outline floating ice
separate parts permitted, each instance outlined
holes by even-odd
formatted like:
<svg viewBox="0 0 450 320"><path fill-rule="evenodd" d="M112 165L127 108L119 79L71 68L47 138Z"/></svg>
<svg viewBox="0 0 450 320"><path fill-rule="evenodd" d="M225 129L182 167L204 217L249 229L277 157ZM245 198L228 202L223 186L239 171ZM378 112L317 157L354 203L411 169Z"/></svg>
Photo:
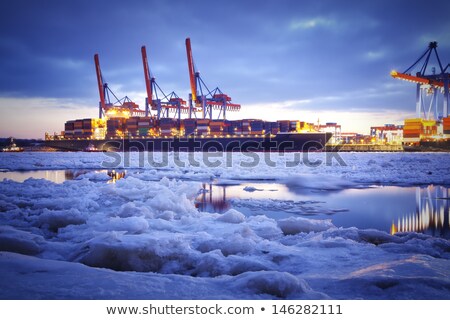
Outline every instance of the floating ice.
<svg viewBox="0 0 450 320"><path fill-rule="evenodd" d="M447 164L450 159L449 154L347 154L341 155L347 166L342 167L333 162L330 166L308 167L301 163L293 167L282 166L285 160L294 155L276 155L276 168L262 164L257 167L233 167L238 161L249 160L237 155L231 161L232 166L207 167L203 165L180 168L171 163L165 169L148 166L141 171L137 154L130 154L130 174L113 184L99 183L88 178L56 184L46 180L29 179L21 183L8 180L0 181L0 272L5 279L0 289L0 298L7 299L285 299L392 299L450 299L450 241L408 232L392 235L376 230L360 230L356 228L336 228L331 221L293 217L276 221L264 215L246 217L239 211L239 205L265 210L301 210L305 213L314 211L320 204L274 200L235 201L235 209L224 214L200 212L193 203L203 185L198 180L214 177L226 181L250 178L288 180L291 188L329 189L328 184L336 184L338 189L378 181L385 184L450 183ZM0 154L0 167L27 170L35 168L101 169L101 160L110 160L104 154L65 153L25 154L19 155ZM311 160L326 160L326 154L311 154ZM190 181L178 180L187 175ZM302 181L294 180L306 176Z"/></svg>
<svg viewBox="0 0 450 320"><path fill-rule="evenodd" d="M11 170L74 169L129 169L133 176L148 180L158 180L164 176L172 178L180 178L203 181L218 178L225 181L236 180L291 180L293 185L332 190L336 187L332 185L337 182L339 187L348 187L345 183L368 184L375 183L405 185L429 184L450 185L450 179L448 167L441 165L450 161L450 153L314 153L304 154L300 153L276 154L255 153L252 158L245 154L231 153L225 153L205 162L205 155L201 153L179 153L177 158L171 153L123 153L117 154L121 160L115 164L114 158L106 153L85 153L81 152L67 153L30 153L24 152L19 155L11 153L0 153L0 168ZM207 164L213 160L218 162L218 166L211 167ZM320 181L313 176L325 178L324 182ZM143 170L148 170L148 172L138 172Z"/></svg>
<svg viewBox="0 0 450 320"><path fill-rule="evenodd" d="M327 176L319 174L303 174L305 175L293 176L285 179L284 181L288 187L292 188L296 188L296 190L307 189L315 189L329 191L340 190L348 188L357 187L357 184L353 182L339 177Z"/></svg>
<svg viewBox="0 0 450 320"><path fill-rule="evenodd" d="M243 188L243 190L249 192L261 191L264 189L259 189L255 187L251 186L247 186Z"/></svg>
<svg viewBox="0 0 450 320"><path fill-rule="evenodd" d="M235 224L244 222L245 218L245 216L240 212L234 209L230 209L225 213L220 216L217 220L224 222L230 223L234 223Z"/></svg>
<svg viewBox="0 0 450 320"><path fill-rule="evenodd" d="M325 231L331 228L335 227L330 220L319 220L309 219L298 217L290 217L290 218L278 220L278 225L284 234L288 235L297 234L303 232L309 233L310 232L316 232Z"/></svg>

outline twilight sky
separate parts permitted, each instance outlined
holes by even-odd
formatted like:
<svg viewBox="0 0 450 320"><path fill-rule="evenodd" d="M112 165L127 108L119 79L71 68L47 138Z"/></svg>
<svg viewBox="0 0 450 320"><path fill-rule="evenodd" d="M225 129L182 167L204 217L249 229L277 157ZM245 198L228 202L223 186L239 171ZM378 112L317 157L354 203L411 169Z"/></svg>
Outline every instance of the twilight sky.
<svg viewBox="0 0 450 320"><path fill-rule="evenodd" d="M15 137L42 138L45 132L62 131L66 120L97 116L98 97L93 56L99 52L103 76L110 87L119 97L128 96L143 107L146 93L139 47L146 45L151 70L159 85L168 93L174 91L187 101L189 82L184 42L186 37L191 37L195 64L210 89L218 87L243 106L240 113L229 113L229 119L248 118L262 118L268 120L299 119L311 122L340 122L344 132L369 133L369 126L390 123L402 124L404 118L414 116L415 88L413 84L393 79L388 74L393 68L403 72L425 51L430 41L439 41L438 51L444 66L450 62L450 1L387 0L367 1L316 0L216 1L197 0L97 1L91 0L61 1L3 0L0 4L0 137Z"/></svg>

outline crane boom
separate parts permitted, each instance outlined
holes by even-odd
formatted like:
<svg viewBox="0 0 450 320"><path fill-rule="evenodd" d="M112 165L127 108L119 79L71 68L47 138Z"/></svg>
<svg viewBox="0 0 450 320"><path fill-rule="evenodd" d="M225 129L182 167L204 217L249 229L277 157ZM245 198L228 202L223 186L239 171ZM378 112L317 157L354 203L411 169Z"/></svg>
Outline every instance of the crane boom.
<svg viewBox="0 0 450 320"><path fill-rule="evenodd" d="M186 46L187 58L188 62L189 74L191 89L192 97L192 101L197 101L197 89L195 75L195 70L193 60L190 38L186 38Z"/></svg>
<svg viewBox="0 0 450 320"><path fill-rule="evenodd" d="M425 115L428 109L428 119L430 116L430 111L433 106L435 107L435 118L437 119L443 116L445 119L449 115L448 111L450 93L450 75L447 71L449 64L444 68L439 57L437 50L438 43L435 41L429 43L427 50L407 69L403 73L393 70L390 75L394 78L416 83L416 109L417 117L421 117L422 111ZM432 67L432 74L426 74L429 63L433 52L434 52L439 68L438 72L436 72L436 67ZM438 108L438 101L437 94L443 93L442 108L442 112L440 116ZM430 106L426 109L424 97L427 95L432 95L430 101ZM411 70L419 68L421 69L415 75L411 75ZM420 62L423 62L421 68L420 66Z"/></svg>
<svg viewBox="0 0 450 320"><path fill-rule="evenodd" d="M391 72L391 76L394 78L408 81L421 84L428 84L433 85L436 87L440 87L440 88L444 87L444 82L442 81L436 81L431 79L423 78L425 77L414 76L407 74L398 72L394 70L394 71Z"/></svg>
<svg viewBox="0 0 450 320"><path fill-rule="evenodd" d="M146 88L147 95L146 108L146 116L148 116L148 111L149 107L147 106L152 103L152 99L153 95L151 81L150 76L150 72L148 64L148 60L145 46L142 46L141 49L142 57L144 72Z"/></svg>
<svg viewBox="0 0 450 320"><path fill-rule="evenodd" d="M98 87L99 91L100 103L99 117L101 118L102 114L102 110L105 110L106 107L104 89L103 78L102 78L98 54L95 54L94 57L97 79Z"/></svg>

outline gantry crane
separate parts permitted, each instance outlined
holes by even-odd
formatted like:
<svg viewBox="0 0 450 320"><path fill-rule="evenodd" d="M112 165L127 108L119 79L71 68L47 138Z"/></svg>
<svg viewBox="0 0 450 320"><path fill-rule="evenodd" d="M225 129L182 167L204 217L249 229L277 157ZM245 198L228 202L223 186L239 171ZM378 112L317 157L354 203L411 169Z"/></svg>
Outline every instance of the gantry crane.
<svg viewBox="0 0 450 320"><path fill-rule="evenodd" d="M395 78L412 82L417 84L416 95L416 109L417 117L421 118L423 114L425 119L431 119L431 108L435 105L435 114L436 120L440 117L448 117L450 74L446 71L449 69L450 63L444 68L439 57L437 50L437 42L430 42L426 51L421 55L417 61L402 73L393 70L390 75ZM438 63L438 73L436 73L436 67L432 67L432 73L427 75L427 69L433 51ZM443 94L442 114L439 114L438 105L438 95L439 93ZM419 71L414 75L409 74L423 59L424 61ZM428 110L426 110L426 104L425 99L426 95L431 95L431 97Z"/></svg>
<svg viewBox="0 0 450 320"><path fill-rule="evenodd" d="M178 120L182 119L181 118L181 113L187 113L189 109L186 105L186 101L180 98L175 92L171 92L170 94L166 95L162 90L157 83L155 78L151 74L150 69L148 64L148 60L145 46L142 46L141 49L147 95L145 103L145 116L149 116L149 106L151 106L151 109L157 111L157 119L170 117L170 112L174 112L174 119L178 116ZM159 97L158 92L163 96Z"/></svg>
<svg viewBox="0 0 450 320"><path fill-rule="evenodd" d="M139 106L135 103L127 96L120 99L115 95L113 91L109 88L107 83L104 80L102 76L98 54L94 54L94 59L96 71L99 94L100 99L99 106L99 118L101 118L105 115L116 113L118 111L122 112L123 111L127 111L130 115L139 116L144 114L144 111L139 109ZM111 100L111 96L114 97L115 101Z"/></svg>
<svg viewBox="0 0 450 320"><path fill-rule="evenodd" d="M225 94L217 87L211 91L208 88L200 76L200 73L195 68L192 52L191 43L189 37L186 40L186 48L188 64L191 92L189 98L189 119L196 110L202 110L202 117L205 119L209 118L211 121L213 118L213 109L220 110L218 118L226 119L226 111L240 111L240 104L231 103L231 97Z"/></svg>

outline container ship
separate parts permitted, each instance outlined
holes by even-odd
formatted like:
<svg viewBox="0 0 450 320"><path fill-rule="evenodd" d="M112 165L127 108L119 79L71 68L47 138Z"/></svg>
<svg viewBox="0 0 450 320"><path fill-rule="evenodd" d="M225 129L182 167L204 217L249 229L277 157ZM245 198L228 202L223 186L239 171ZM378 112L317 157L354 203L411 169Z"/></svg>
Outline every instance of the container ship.
<svg viewBox="0 0 450 320"><path fill-rule="evenodd" d="M46 145L57 149L69 151L198 151L206 152L211 151L240 151L244 152L257 151L279 152L302 151L317 151L322 149L331 137L331 133L311 132L300 131L304 122L290 120L271 122L253 119L249 120L224 120L184 119L180 122L171 118L162 118L158 121L155 117L131 117L129 118L96 119L87 119L67 121L65 125L65 131L60 135L46 135Z"/></svg>
<svg viewBox="0 0 450 320"><path fill-rule="evenodd" d="M102 77L98 54L94 57L100 101L98 118L79 119L67 121L61 134L46 134L45 141L47 146L62 150L77 151L218 151L230 152L235 151L271 151L278 152L301 151L321 151L333 134L317 131L313 124L298 120L288 120L266 121L259 119L227 120L227 113L241 110L241 105L231 102L231 97L221 91L218 87L212 90L207 87L194 65L190 39L186 38L186 49L191 92L187 103L174 92L166 94L157 83L150 71L145 45L141 50L147 96L145 102L145 109L141 110L138 105L126 97L119 100Z"/></svg>

